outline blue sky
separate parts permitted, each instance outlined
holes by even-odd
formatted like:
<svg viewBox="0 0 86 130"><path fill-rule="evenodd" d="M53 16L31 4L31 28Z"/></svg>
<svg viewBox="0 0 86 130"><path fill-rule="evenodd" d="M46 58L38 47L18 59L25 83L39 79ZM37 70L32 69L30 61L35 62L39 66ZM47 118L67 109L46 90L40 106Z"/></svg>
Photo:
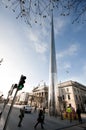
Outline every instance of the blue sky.
<svg viewBox="0 0 86 130"><path fill-rule="evenodd" d="M17 83L18 83L20 78L21 74L25 75L27 77L26 81L25 86L22 90L23 91L30 91L34 88L33 87L38 85L42 80L48 84L49 82L49 74L50 44L50 39L51 33L49 21L45 20L46 21L42 22L42 26L39 25L34 23L32 27L28 26L22 19L16 19L16 16L12 11L1 6L0 9L0 59L3 58L3 61L0 67L0 91L2 91L6 96L12 84ZM55 37L56 54L57 60L57 80L58 84L60 81L63 82L69 80L73 80L78 82L84 85L86 85L86 62L85 58L86 52L86 42L85 44L86 38L86 24L78 23L72 24L71 18L69 17L61 17L57 16L59 17L54 17Z"/></svg>

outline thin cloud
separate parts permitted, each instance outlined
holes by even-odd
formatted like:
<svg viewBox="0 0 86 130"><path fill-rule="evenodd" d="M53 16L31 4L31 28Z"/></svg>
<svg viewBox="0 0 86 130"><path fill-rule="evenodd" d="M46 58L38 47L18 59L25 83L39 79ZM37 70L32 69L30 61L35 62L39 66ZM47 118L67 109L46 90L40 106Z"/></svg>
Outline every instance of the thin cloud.
<svg viewBox="0 0 86 130"><path fill-rule="evenodd" d="M47 45L43 43L42 44L38 43L34 43L34 47L37 53L41 53L42 54L46 52L47 50Z"/></svg>
<svg viewBox="0 0 86 130"><path fill-rule="evenodd" d="M72 56L77 54L79 48L78 44L72 44L69 46L70 47L65 50L61 52L56 56L59 58L63 58L67 56Z"/></svg>
<svg viewBox="0 0 86 130"><path fill-rule="evenodd" d="M29 31L26 27L25 30L26 33L25 36L26 34L29 41L28 42L31 47L32 45L32 48L36 51L34 52L42 54L46 53L49 47L48 48L48 43L50 39L47 40L47 38L49 38L51 36L49 32L49 29L51 32L51 25L48 23L46 23L45 26L41 26L41 28L40 28L36 26L35 30L34 28L34 31L32 27ZM63 21L62 18L57 17L59 18L54 18L55 24L54 22L55 26L54 28L55 30L55 35L58 35L59 32L60 34L60 32L67 23L67 21Z"/></svg>
<svg viewBox="0 0 86 130"><path fill-rule="evenodd" d="M71 63L66 62L66 63L63 64L63 68L66 69L72 68L71 67Z"/></svg>
<svg viewBox="0 0 86 130"><path fill-rule="evenodd" d="M43 39L46 39L46 37L45 37L43 32L45 31L43 30L44 31L40 30L40 32L36 30L26 30L26 34L30 34L28 35L27 36L29 45L34 49L36 53L45 54L47 51L48 47L46 46L48 46L46 41Z"/></svg>
<svg viewBox="0 0 86 130"><path fill-rule="evenodd" d="M62 64L61 60L59 63L58 61L58 69L68 71L71 69L71 63L69 62L63 62Z"/></svg>
<svg viewBox="0 0 86 130"><path fill-rule="evenodd" d="M65 20L61 17L57 17L59 18L55 18L54 20L55 22L54 23L55 27L54 25L55 34L58 35L62 33L68 23L68 20L65 19Z"/></svg>
<svg viewBox="0 0 86 130"><path fill-rule="evenodd" d="M86 62L82 68L83 73L84 77L86 77Z"/></svg>
<svg viewBox="0 0 86 130"><path fill-rule="evenodd" d="M30 35L27 35L27 39L28 37L29 41L34 42L38 42L38 34L36 33L35 35L35 31L33 34L33 31L29 31L26 33Z"/></svg>

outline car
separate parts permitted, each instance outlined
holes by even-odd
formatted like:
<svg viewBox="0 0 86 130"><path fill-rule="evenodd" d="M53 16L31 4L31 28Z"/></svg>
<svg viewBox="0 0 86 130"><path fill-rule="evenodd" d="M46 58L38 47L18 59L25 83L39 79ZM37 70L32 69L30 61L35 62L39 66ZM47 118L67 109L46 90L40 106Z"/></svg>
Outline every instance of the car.
<svg viewBox="0 0 86 130"><path fill-rule="evenodd" d="M32 107L28 105L25 105L24 108L25 113L31 113L32 111Z"/></svg>

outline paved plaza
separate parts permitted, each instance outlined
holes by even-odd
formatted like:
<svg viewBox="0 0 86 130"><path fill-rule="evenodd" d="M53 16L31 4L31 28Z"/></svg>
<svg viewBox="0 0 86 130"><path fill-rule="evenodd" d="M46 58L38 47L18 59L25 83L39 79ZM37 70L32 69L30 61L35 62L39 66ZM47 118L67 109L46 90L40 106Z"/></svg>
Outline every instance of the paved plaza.
<svg viewBox="0 0 86 130"><path fill-rule="evenodd" d="M44 130L86 130L86 114L82 114L83 123L81 124L79 124L78 120L74 120L70 123L71 122L67 119L61 120L61 117L60 116L58 117L49 116L46 112L45 117ZM18 121L18 119L17 114L18 110L15 110L12 114L11 116L7 127L6 130L21 130L19 129L24 130L29 130L27 129L32 130L34 130L34 126L36 122L38 114L36 111L34 114L34 112L31 114L25 114L25 115L24 119L22 123L22 127L21 128L17 127ZM4 118L1 118L0 125L0 130L3 130L4 122ZM41 130L40 124L38 125L36 130Z"/></svg>

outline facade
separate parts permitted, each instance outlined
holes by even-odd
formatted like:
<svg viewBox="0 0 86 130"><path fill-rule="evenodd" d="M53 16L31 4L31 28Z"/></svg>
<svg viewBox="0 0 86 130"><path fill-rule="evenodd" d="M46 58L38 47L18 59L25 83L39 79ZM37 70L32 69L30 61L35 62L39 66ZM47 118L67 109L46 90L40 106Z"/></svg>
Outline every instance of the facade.
<svg viewBox="0 0 86 130"><path fill-rule="evenodd" d="M41 108L46 107L48 107L48 87L45 83L41 85L40 84L36 87L34 88L32 92L33 94L33 101L34 105L38 107L43 107Z"/></svg>
<svg viewBox="0 0 86 130"><path fill-rule="evenodd" d="M23 105L27 104L31 106L36 106L40 108L45 107L45 105L47 109L48 105L48 86L44 83L40 84L37 85L39 86L37 86L33 89L31 93L23 92L18 95L17 96L15 102L15 104L19 104L22 105L25 104Z"/></svg>
<svg viewBox="0 0 86 130"><path fill-rule="evenodd" d="M59 97L60 107L61 105L60 109L65 109L70 103L75 110L76 110L76 109L79 103L80 108L81 106L82 111L85 111L85 106L84 108L86 101L86 86L83 85L77 82L73 81L70 80L70 81L65 82L58 84L59 90L59 95L58 99Z"/></svg>
<svg viewBox="0 0 86 130"><path fill-rule="evenodd" d="M59 90L59 97L58 95L57 99L59 102L59 106L58 106L60 111L64 110L70 103L75 110L76 110L76 109L78 105L78 103L81 108L83 112L86 112L86 86L83 85L75 81L70 80L70 81L63 82L57 85L59 86L57 86ZM47 109L48 107L48 91L49 93L48 88L49 88L45 83L41 83L43 84L40 84L33 89L31 93L23 92L16 97L16 102L14 103L23 104L28 104L32 106L36 106L40 108L46 107Z"/></svg>
<svg viewBox="0 0 86 130"><path fill-rule="evenodd" d="M16 99L15 103L18 104L23 105L28 103L28 101L29 93L27 92L23 92L19 94L16 98Z"/></svg>
<svg viewBox="0 0 86 130"><path fill-rule="evenodd" d="M59 106L58 106L60 111L66 109L66 108L70 103L75 110L76 110L76 109L79 103L80 108L81 106L82 111L85 111L86 107L85 109L86 103L86 86L83 85L77 82L73 81L69 80L71 81L68 81L58 84L59 93L59 97L58 95L57 99L59 102ZM47 106L45 107L48 108L48 87L45 83L44 85L39 86L41 85L39 85L33 89L33 99L35 100L31 101L35 103L33 104L36 105L39 107Z"/></svg>

